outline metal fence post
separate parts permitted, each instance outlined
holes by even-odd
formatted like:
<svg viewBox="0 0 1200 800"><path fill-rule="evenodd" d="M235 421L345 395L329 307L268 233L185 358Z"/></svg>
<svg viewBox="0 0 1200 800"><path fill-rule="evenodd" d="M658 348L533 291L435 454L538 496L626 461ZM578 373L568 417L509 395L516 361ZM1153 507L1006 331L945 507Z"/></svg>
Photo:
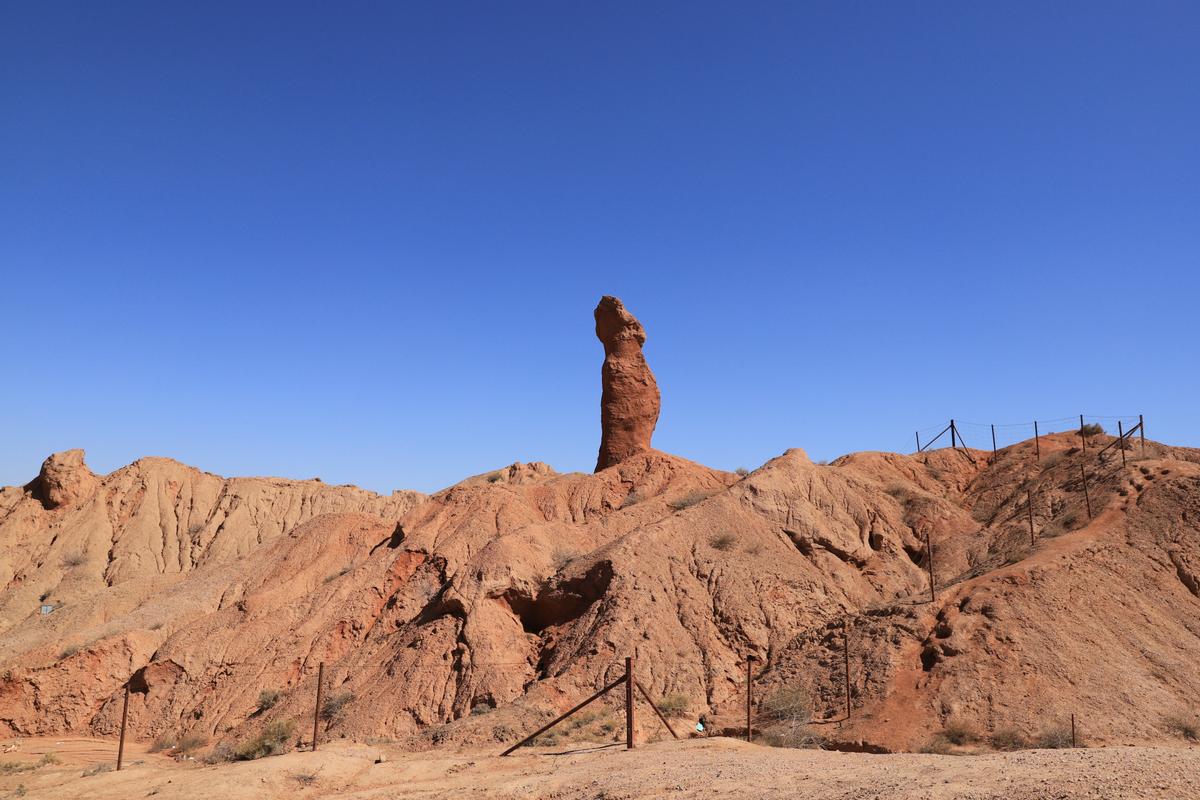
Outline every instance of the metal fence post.
<svg viewBox="0 0 1200 800"><path fill-rule="evenodd" d="M633 662L632 657L625 657L626 671L626 676L625 680L626 686L626 750L634 749L634 713L633 690L634 681Z"/></svg>
<svg viewBox="0 0 1200 800"><path fill-rule="evenodd" d="M121 724L116 769L118 771L122 769L123 761L123 756L126 734L127 718L130 690L129 681L127 680L125 687L123 704L122 709Z"/></svg>
<svg viewBox="0 0 1200 800"><path fill-rule="evenodd" d="M1033 503L1031 490L1027 490L1027 497L1028 515L1030 532L1031 546L1035 545L1035 538L1033 514Z"/></svg>
<svg viewBox="0 0 1200 800"><path fill-rule="evenodd" d="M752 742L752 665L755 659L753 655L748 655L746 662L746 736L747 742Z"/></svg>
<svg viewBox="0 0 1200 800"><path fill-rule="evenodd" d="M1122 466L1126 467L1125 444L1122 422L1118 419L1119 442L1118 446L1121 452L1122 458Z"/></svg>
<svg viewBox="0 0 1200 800"><path fill-rule="evenodd" d="M324 663L320 662L317 682L316 703L314 711L312 751L316 751L318 743L319 723L322 703L323 681Z"/></svg>
<svg viewBox="0 0 1200 800"><path fill-rule="evenodd" d="M928 559L928 568L930 584L930 599L931 604L936 602L935 589L934 564L934 553L931 542L930 534L928 529L926 529L926 540Z"/></svg>
<svg viewBox="0 0 1200 800"><path fill-rule="evenodd" d="M844 617L842 621L843 643L844 669L846 712L846 717L848 721L851 716L851 692L850 679L848 624Z"/></svg>
<svg viewBox="0 0 1200 800"><path fill-rule="evenodd" d="M1080 467L1087 511L1089 520L1092 519L1092 508L1090 502L1090 496L1088 488L1085 466L1081 462Z"/></svg>

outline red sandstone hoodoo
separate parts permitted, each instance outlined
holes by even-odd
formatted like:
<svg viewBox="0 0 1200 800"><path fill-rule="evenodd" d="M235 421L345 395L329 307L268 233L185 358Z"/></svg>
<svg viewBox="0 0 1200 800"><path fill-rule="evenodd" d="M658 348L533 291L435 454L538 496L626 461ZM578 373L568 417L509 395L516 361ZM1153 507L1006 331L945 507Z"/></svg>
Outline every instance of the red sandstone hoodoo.
<svg viewBox="0 0 1200 800"><path fill-rule="evenodd" d="M647 338L643 326L616 297L604 295L595 310L596 334L604 346L605 356L602 371L602 387L601 410L602 438L596 468L597 472L619 463L637 453L650 450L652 436L660 411L660 394L654 377L641 350Z"/></svg>

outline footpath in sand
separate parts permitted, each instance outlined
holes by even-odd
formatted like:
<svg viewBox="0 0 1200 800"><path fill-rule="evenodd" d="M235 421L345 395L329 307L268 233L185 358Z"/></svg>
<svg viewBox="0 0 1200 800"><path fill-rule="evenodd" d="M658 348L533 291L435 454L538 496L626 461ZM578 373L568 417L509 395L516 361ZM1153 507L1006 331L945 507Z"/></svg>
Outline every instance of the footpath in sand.
<svg viewBox="0 0 1200 800"><path fill-rule="evenodd" d="M970 756L946 756L915 754L877 755L770 748L722 738L649 744L628 752L620 745L560 748L531 748L509 758L498 758L493 750L450 750L406 752L394 747L335 742L313 752L298 752L253 761L206 766L146 753L144 745L127 746L127 766L122 771L83 775L115 750L115 742L77 739L8 740L19 747L1 758L31 762L50 751L62 762L0 777L0 797L118 800L131 798L248 800L326 798L539 798L605 800L658 797L687 798L834 798L841 800L951 799L1200 798L1200 748L1116 747L1069 750L1038 750Z"/></svg>

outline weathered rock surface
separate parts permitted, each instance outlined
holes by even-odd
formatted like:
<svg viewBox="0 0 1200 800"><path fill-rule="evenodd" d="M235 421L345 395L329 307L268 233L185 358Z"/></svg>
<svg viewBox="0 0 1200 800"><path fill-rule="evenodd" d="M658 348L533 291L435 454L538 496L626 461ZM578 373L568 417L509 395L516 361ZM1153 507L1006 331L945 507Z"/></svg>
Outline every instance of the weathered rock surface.
<svg viewBox="0 0 1200 800"><path fill-rule="evenodd" d="M853 718L837 728L813 726L843 741L896 750L919 747L949 720L966 720L983 735L1010 726L1031 737L1077 713L1091 742L1168 741L1170 716L1200 694L1200 601L1193 587L1200 551L1200 452L1150 443L1128 463L1086 461L1094 518L1086 516L1072 436L1042 436L1040 461L1028 443L991 454L942 450L911 456L861 452L822 467L793 449L742 479L655 451L641 452L600 473L558 475L544 465L512 465L434 494L381 497L349 487L265 479L221 479L164 459L145 459L101 479L91 499L48 512L27 488L0 489L0 730L14 735L116 731L123 681L134 676L129 720L136 737L189 731L217 740L240 740L268 721L309 717L317 665L326 662L327 691L352 698L323 726L327 736L415 736L417 741L511 741L621 673L625 654L636 656L640 681L654 696L685 696L691 711L740 725L745 659L756 657L758 698L801 687L815 717L836 720L844 711L841 621L849 620ZM937 598L929 603L927 533L936 548ZM1034 490L1037 542L1029 545L1026 490ZM259 710L257 696L265 688L283 693L274 708ZM658 730L648 714L637 721L641 736Z"/></svg>
<svg viewBox="0 0 1200 800"><path fill-rule="evenodd" d="M660 413L660 396L657 384L642 351L647 336L641 323L628 312L618 298L606 295L602 297L595 311L596 333L604 347L605 355L602 370L601 420L602 436L596 471L606 469L638 453L651 449L651 439Z"/></svg>
<svg viewBox="0 0 1200 800"><path fill-rule="evenodd" d="M94 492L99 483L98 479L85 464L83 449L74 449L53 454L44 461L38 476L26 487L34 498L40 501L46 509L52 509L71 504L87 498Z"/></svg>

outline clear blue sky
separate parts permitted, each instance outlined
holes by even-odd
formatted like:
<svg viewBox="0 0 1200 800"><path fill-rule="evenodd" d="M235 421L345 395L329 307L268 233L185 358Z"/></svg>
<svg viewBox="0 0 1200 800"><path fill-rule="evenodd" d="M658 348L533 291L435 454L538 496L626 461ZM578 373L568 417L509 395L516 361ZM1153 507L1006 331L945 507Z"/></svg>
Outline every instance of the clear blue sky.
<svg viewBox="0 0 1200 800"><path fill-rule="evenodd" d="M1200 446L1197 310L1200 303L1200 7L1193 3L645 3L156 3L8 3L0 24L0 323L5 345L0 390L0 485L27 482L50 451L83 446L94 469L107 472L143 455L166 455L224 475L268 474L426 491L516 460L544 460L561 470L591 470L599 439L600 351L590 314L601 293L618 294L648 328L647 354L665 396L656 446L717 467L754 466L795 445L819 460L859 449L910 449L913 431L958 418L1002 423L1075 414L1145 414L1152 438Z"/></svg>

